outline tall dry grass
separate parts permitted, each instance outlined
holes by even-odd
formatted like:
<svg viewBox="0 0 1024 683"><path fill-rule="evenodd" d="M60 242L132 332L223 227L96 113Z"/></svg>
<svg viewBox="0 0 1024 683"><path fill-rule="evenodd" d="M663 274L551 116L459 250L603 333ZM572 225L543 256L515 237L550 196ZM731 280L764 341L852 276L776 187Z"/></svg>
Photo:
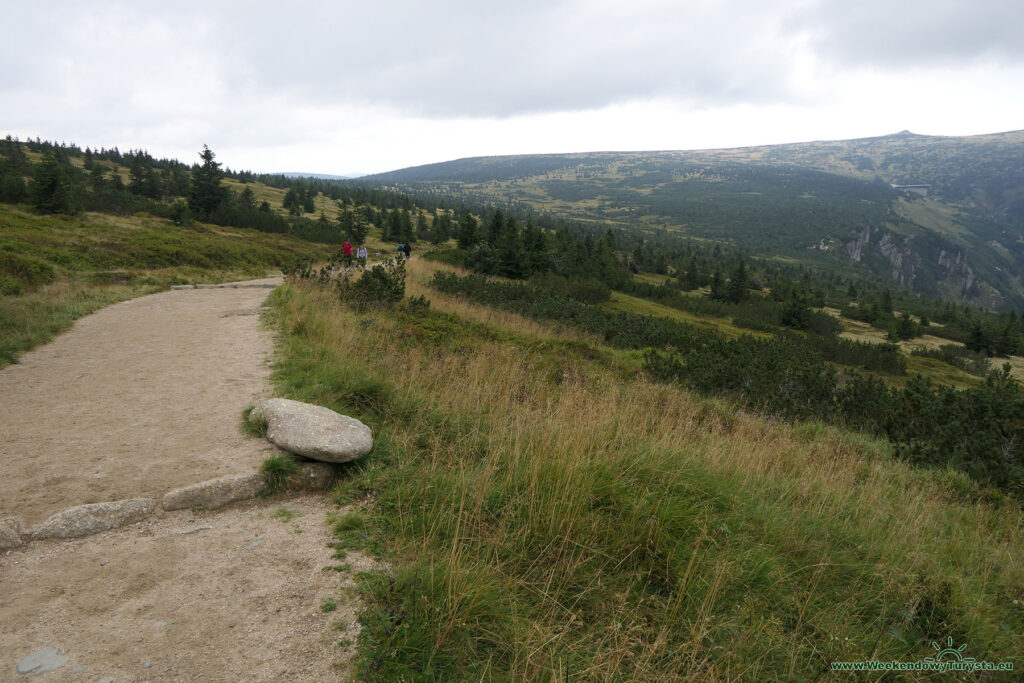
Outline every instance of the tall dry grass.
<svg viewBox="0 0 1024 683"><path fill-rule="evenodd" d="M827 679L831 660L913 660L933 654L930 641L952 637L978 659L1013 661L1019 654L1024 623L1020 509L995 496L992 500L957 473L914 469L891 458L886 443L814 423L791 426L737 413L734 407L649 381L583 346L580 337L552 339L547 328L427 294L447 314L411 312L352 314L323 291L291 288L275 297L284 337L278 379L289 394L335 407L372 424L379 448L343 487L372 494L375 528L398 562L394 576L367 577L363 587L373 607L364 614L361 667L367 678L722 680ZM418 288L415 265L409 293Z"/></svg>

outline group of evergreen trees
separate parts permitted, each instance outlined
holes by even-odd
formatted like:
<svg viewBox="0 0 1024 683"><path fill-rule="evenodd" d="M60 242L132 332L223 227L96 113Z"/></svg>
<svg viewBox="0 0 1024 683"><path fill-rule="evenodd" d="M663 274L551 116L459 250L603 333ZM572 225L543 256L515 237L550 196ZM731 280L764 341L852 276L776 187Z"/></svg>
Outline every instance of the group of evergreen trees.
<svg viewBox="0 0 1024 683"><path fill-rule="evenodd" d="M39 212L73 214L83 210L127 214L144 211L184 224L197 220L270 232L287 233L315 241L338 242L344 229L338 223L299 216L290 220L274 212L268 202L257 203L253 191L248 187L239 193L232 192L222 181L232 174L216 161L214 152L204 146L198 163L190 167L176 161L154 158L142 149L129 151L81 149L74 145L58 144L38 140L22 142L7 136L0 144L0 201L7 203L26 203ZM305 203L313 200L308 187L299 182ZM38 161L31 161L29 153L39 154ZM126 166L128 183L121 175ZM80 159L80 165L71 162ZM236 174L247 177L253 174Z"/></svg>
<svg viewBox="0 0 1024 683"><path fill-rule="evenodd" d="M462 215L454 229L457 247L462 253L462 264L478 272L517 279L524 279L551 272L566 278L578 280L593 280L611 287L619 287L630 277L624 261L619 257L616 236L609 231L595 239L590 235L574 233L564 227L553 231L542 228L529 219L523 225L515 215L507 215L500 209L494 209L482 222L468 212Z"/></svg>

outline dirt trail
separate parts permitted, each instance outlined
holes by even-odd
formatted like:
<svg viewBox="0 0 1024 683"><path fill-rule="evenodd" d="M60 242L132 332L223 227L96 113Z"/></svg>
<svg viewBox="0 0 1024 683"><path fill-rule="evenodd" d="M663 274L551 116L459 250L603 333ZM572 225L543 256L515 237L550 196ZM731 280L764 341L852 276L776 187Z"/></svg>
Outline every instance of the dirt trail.
<svg viewBox="0 0 1024 683"><path fill-rule="evenodd" d="M72 329L45 346L25 354L20 363L0 370L0 458L5 474L0 480L0 512L19 516L24 525L36 525L50 515L73 505L136 497L159 497L168 490L211 478L250 472L274 449L266 442L244 438L238 428L243 408L270 393L268 360L272 341L259 324L259 310L270 289L251 287L181 290L159 293L116 304L78 320Z"/></svg>
<svg viewBox="0 0 1024 683"><path fill-rule="evenodd" d="M251 502L212 512L159 512L140 524L78 540L36 542L0 554L0 681L198 680L209 681L325 681L341 677L337 664L349 656L336 641L354 637L353 607L339 596L339 573L322 571L333 563L325 517L328 507L321 496ZM268 361L273 341L259 323L259 310L270 289L250 287L169 291L117 304L79 320L70 331L0 372L0 514L19 517L24 532L54 513L74 505L146 496L159 499L168 490L217 477L252 472L274 449L261 440L243 437L238 429L242 408L270 394ZM20 675L15 668L30 655L50 646L69 659L50 673ZM329 596L337 600L342 610L324 614L319 607ZM369 562L352 553L345 561L357 571ZM328 625L341 621L341 632Z"/></svg>

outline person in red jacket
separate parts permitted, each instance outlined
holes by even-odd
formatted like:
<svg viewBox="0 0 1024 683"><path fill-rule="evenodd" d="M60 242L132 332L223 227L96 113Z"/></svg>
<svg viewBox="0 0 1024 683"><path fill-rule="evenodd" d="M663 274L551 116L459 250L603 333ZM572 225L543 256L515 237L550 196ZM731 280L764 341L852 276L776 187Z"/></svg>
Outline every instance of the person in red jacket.
<svg viewBox="0 0 1024 683"><path fill-rule="evenodd" d="M353 252L353 245L347 241L342 244L342 251L344 255L345 259L345 266L352 266Z"/></svg>

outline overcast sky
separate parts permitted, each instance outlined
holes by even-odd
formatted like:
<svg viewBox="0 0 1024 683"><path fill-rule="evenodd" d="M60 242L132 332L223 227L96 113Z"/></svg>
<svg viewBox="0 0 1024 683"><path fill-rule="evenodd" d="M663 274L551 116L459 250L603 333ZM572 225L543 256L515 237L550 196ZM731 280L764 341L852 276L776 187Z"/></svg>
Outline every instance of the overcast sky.
<svg viewBox="0 0 1024 683"><path fill-rule="evenodd" d="M375 172L469 156L607 150L694 149L875 136L904 130L933 135L966 135L1024 129L1024 1L1012 0L556 0L491 3L484 0L281 2L213 0L198 2L4 0L0 52L0 133L76 142L82 146L136 148L193 163L202 144L208 144L222 162L235 169L353 174Z"/></svg>

